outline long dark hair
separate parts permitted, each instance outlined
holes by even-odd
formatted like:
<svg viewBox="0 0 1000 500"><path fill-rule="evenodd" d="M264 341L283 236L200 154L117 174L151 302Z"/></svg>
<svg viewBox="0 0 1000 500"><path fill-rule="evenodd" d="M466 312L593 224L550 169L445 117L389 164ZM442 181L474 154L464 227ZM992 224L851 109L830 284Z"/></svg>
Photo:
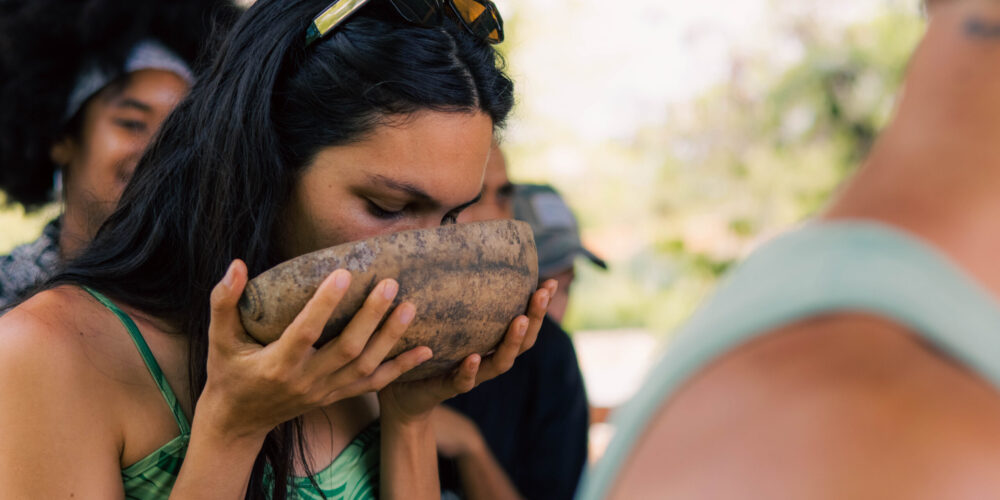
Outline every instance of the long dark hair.
<svg viewBox="0 0 1000 500"><path fill-rule="evenodd" d="M301 170L321 148L359 140L390 116L425 110L486 113L500 127L513 105L512 83L504 74L498 52L450 20L435 28L415 27L400 19L383 0L374 0L325 39L307 48L304 43L307 26L330 0L260 0L237 21L208 71L168 119L141 161L115 212L101 228L92 244L48 285L71 283L90 286L124 303L165 320L189 337L189 363L192 400L196 402L205 384L210 291L235 257L246 261L251 277L276 264L280 258L274 244L281 213ZM273 498L285 498L286 480L292 468L295 426L285 424L269 434L252 473L249 498L264 498L262 478L266 466L273 471Z"/></svg>

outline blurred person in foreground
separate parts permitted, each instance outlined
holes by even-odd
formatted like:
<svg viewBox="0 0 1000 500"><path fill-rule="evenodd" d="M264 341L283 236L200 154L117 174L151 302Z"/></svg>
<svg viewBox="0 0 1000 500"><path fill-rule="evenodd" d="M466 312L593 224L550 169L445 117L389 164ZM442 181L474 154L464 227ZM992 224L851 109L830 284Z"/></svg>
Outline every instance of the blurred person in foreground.
<svg viewBox="0 0 1000 500"><path fill-rule="evenodd" d="M565 201L553 187L548 185L519 184L515 187L513 199L514 218L528 222L532 225L539 258L539 282L554 278L559 284L558 292L551 298L548 315L561 324L568 305L570 288L575 277L575 264L577 257L583 257L601 269L607 270L606 262L584 247L581 242L577 219Z"/></svg>
<svg viewBox="0 0 1000 500"><path fill-rule="evenodd" d="M752 254L684 326L637 396L617 417L617 432L604 458L587 476L581 499L690 498L858 498L953 499L1000 498L1000 265L1000 229L1000 3L982 0L957 0L929 4L929 28L908 66L904 90L892 121L881 135L867 161L820 218L773 241Z"/></svg>
<svg viewBox="0 0 1000 500"><path fill-rule="evenodd" d="M79 254L114 208L142 153L165 118L188 92L193 80L199 53L208 45L213 32L230 24L240 10L228 0L194 1L139 0L127 2L104 0L11 0L0 5L0 184L9 202L17 202L32 210L58 197L62 205L61 215L46 225L39 239L14 249L10 255L0 257L0 312L53 275L60 263Z"/></svg>
<svg viewBox="0 0 1000 500"><path fill-rule="evenodd" d="M543 322L534 347L522 355L509 372L483 384L474 390L449 400L434 412L434 425L440 455L447 459L441 463L442 483L445 498L492 499L510 498L547 499L568 499L573 497L587 455L588 405L582 377L571 340L555 320L547 316ZM515 190L507 175L504 154L495 142L485 173L481 200L468 208L459 216L458 222L467 222L512 218L514 213L512 196ZM557 291L550 301L550 308L556 305ZM545 259L539 246L539 261Z"/></svg>

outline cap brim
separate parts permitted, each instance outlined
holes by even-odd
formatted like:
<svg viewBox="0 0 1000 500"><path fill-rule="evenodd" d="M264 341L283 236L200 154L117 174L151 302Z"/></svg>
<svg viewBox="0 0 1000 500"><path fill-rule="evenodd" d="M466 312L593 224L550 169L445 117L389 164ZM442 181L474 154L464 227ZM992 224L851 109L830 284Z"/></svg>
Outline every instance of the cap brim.
<svg viewBox="0 0 1000 500"><path fill-rule="evenodd" d="M585 248L581 247L580 249L580 253L588 258L592 262L599 267L607 271L608 267L606 262Z"/></svg>

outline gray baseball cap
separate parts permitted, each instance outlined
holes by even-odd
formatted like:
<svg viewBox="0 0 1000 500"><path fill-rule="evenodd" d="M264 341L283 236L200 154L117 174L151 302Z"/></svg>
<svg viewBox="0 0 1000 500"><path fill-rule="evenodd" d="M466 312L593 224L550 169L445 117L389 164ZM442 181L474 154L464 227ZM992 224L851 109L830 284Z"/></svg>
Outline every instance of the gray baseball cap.
<svg viewBox="0 0 1000 500"><path fill-rule="evenodd" d="M549 185L517 184L514 191L513 206L515 219L528 222L532 227L538 252L540 278L549 276L572 267L575 259L579 255L584 256L602 269L607 269L607 263L582 246L580 238L578 223L570 208L556 190Z"/></svg>
<svg viewBox="0 0 1000 500"><path fill-rule="evenodd" d="M78 78L73 90L70 94L64 116L64 121L69 121L83 106L89 99L114 80L122 75L148 69L157 69L171 72L182 78L190 85L194 83L194 76L186 61L178 55L158 41L153 39L142 40L132 48L122 68L115 72L110 72L93 62Z"/></svg>

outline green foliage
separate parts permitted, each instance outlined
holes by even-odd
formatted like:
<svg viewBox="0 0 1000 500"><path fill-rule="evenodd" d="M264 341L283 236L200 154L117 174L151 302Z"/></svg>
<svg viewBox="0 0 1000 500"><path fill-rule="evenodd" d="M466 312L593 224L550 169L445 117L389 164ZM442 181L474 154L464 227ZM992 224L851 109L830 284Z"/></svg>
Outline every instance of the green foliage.
<svg viewBox="0 0 1000 500"><path fill-rule="evenodd" d="M46 223L58 214L60 208L55 204L48 205L38 210L29 213L25 212L22 206L15 204L7 204L4 194L0 190L0 231L0 255L5 255L17 245L35 240L41 233L42 229Z"/></svg>
<svg viewBox="0 0 1000 500"><path fill-rule="evenodd" d="M890 115L909 57L923 32L923 22L910 12L889 10L873 20L840 30L821 30L819 21L807 18L793 20L789 42L801 47L801 57L791 65L778 63L765 51L741 54L734 59L732 79L704 94L688 108L675 110L667 125L642 131L632 146L657 159L646 209L649 223L632 226L649 232L650 247L625 263L617 261L611 275L581 274L566 322L570 329L640 326L663 332L673 329L689 315L727 269L764 240L820 212L844 178L861 163Z"/></svg>

